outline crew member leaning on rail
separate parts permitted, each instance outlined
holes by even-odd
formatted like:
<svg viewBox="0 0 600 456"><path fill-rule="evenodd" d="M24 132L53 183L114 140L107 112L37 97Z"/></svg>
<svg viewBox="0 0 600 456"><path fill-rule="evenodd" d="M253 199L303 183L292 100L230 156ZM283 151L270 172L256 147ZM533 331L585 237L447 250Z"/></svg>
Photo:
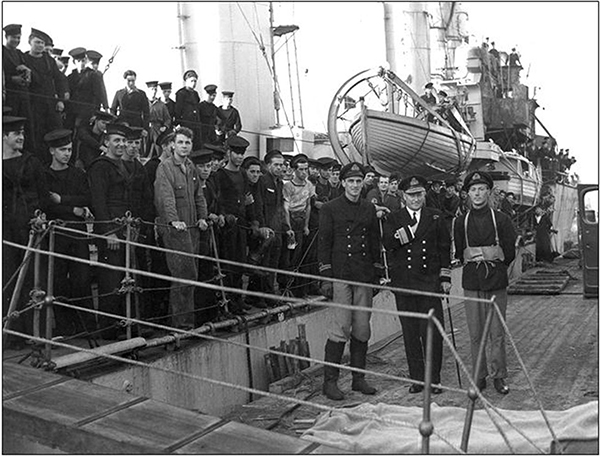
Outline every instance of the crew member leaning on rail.
<svg viewBox="0 0 600 456"><path fill-rule="evenodd" d="M441 211L425 206L427 180L420 176L409 176L400 183L400 188L405 194L406 206L387 215L383 228L383 243L389 255L388 259L392 286L396 287L429 292L450 292L450 235ZM405 345L405 350L411 379L424 381L424 357L426 350L427 320L418 318L400 317ZM444 325L442 305L440 298L421 295L395 292L397 310L427 314L432 308L436 318ZM434 327L433 338L432 383L439 384L442 364L443 340L439 331ZM412 384L409 389L409 393L420 393L423 389L423 385ZM433 387L432 392L437 395L442 392L441 388Z"/></svg>
<svg viewBox="0 0 600 456"><path fill-rule="evenodd" d="M493 180L487 172L476 171L468 175L465 179L463 188L468 191L472 207L467 213L458 217L453 228L457 259L464 263L462 282L465 296L486 299L494 297L504 319L507 305L508 267L515 257L515 246L516 234L510 218L506 214L490 208L489 203ZM465 302L465 311L471 343L471 354L474 371L487 313L494 312L489 333L490 363L490 376L493 380L495 389L502 394L509 394L509 389L505 382L507 375L504 330L496 313L488 303ZM484 350L479 374L474 372L474 377L480 390L485 389L488 372L485 352Z"/></svg>
<svg viewBox="0 0 600 456"><path fill-rule="evenodd" d="M155 204L158 216L159 229L167 249L195 254L199 254L200 230L205 231L208 227L206 220L207 208L197 169L189 157L192 151L193 131L185 127L182 127L175 132L175 146L172 157L165 159L158 167L154 184L155 194ZM174 281L171 286L170 299L173 326L182 329L193 329L195 323L194 310L194 286L182 284ZM173 277L194 280L198 280L198 268L197 259L169 251L166 255L167 263Z"/></svg>
<svg viewBox="0 0 600 456"><path fill-rule="evenodd" d="M320 274L326 278L322 284L322 293L336 303L368 308L372 307L372 290L366 284L376 282L378 275L375 269L381 269L379 265L379 231L374 205L360 197L366 170L359 164L353 161L342 168L340 177L344 191L343 195L323 205L320 212L319 235L319 252ZM368 343L371 334L370 327L371 312L334 308L334 322L329 328L327 342L325 348L325 361L340 364L346 342L350 338L350 366L365 369ZM339 368L324 365L324 378L323 393L332 400L342 400L344 395L337 386L339 375ZM352 390L371 395L376 393L375 389L366 382L362 373L353 372ZM331 277L359 282L366 282L364 286L329 282L326 277Z"/></svg>
<svg viewBox="0 0 600 456"><path fill-rule="evenodd" d="M125 238L126 229L125 224L107 223L116 218L124 217L126 212L132 210L129 194L129 185L127 171L122 161L122 157L126 149L126 139L130 129L124 124L107 124L107 130L104 139L104 145L107 150L90 164L87 174L89 180L92 202L92 211L97 222L94 226L94 233L107 236L107 239L97 239L98 258L101 263L123 267L125 266L126 251L125 244L117 240ZM116 292L120 287L125 272L100 267L98 271L98 285L100 296L100 310L112 314L125 315L125 305L123 296ZM100 329L104 329L101 337L107 340L114 340L124 335L124 330L116 330L117 320L111 317L99 316L98 322Z"/></svg>

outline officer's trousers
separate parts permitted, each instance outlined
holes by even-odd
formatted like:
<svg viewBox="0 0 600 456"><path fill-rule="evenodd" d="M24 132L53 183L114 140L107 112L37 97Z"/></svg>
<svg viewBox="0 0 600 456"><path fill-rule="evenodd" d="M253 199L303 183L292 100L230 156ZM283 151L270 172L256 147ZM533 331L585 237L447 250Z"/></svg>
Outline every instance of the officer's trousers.
<svg viewBox="0 0 600 456"><path fill-rule="evenodd" d="M482 338L486 318L489 311L493 312L486 350L489 351L490 365L489 373L491 378L506 378L507 374L504 330L497 314L490 304L466 301L465 306L466 319L470 337L472 365L474 370ZM473 298L490 299L493 295L504 319L506 315L507 301L507 293L506 289L487 291L464 290L464 296ZM488 375L487 360L486 352L484 349L479 375L479 379L484 378Z"/></svg>
<svg viewBox="0 0 600 456"><path fill-rule="evenodd" d="M328 331L328 338L335 342L345 342L352 337L362 342L366 342L370 339L371 331L370 326L371 312L367 311L352 310L333 308L334 320ZM333 282L333 302L341 304L351 305L358 308L362 307L367 308L372 308L372 289L365 286L357 286Z"/></svg>
<svg viewBox="0 0 600 456"><path fill-rule="evenodd" d="M424 319L400 316L400 321L402 326L405 351L411 379L424 381L427 331L428 322ZM434 309L434 316L444 325L443 311L440 298L434 297L395 293L397 311L401 311L427 314L430 309ZM443 338L435 325L433 329L432 360L432 383L440 383L440 374L442 366L443 346Z"/></svg>

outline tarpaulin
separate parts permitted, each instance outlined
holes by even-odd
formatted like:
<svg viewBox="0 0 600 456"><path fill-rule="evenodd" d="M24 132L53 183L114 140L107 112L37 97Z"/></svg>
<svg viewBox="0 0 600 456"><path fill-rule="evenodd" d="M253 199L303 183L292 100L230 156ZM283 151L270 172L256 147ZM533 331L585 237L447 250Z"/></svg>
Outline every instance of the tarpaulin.
<svg viewBox="0 0 600 456"><path fill-rule="evenodd" d="M422 438L418 429L423 412L421 407L380 404L375 405L367 403L345 410L353 412L351 416L341 411L322 414L313 427L305 432L302 438L357 453L391 454L420 453ZM517 453L537 453L550 451L552 436L539 410L520 411L497 409L514 425L514 429L498 413L492 412L496 421L504 432L511 447L509 447L485 410L475 410L467 452L480 454ZM558 439L598 439L598 401L593 401L564 411L545 411ZM460 446L466 412L465 408L442 406L432 403L431 418L435 430L430 440L430 454L455 453ZM517 432L515 428L532 441L533 445ZM455 448L444 442L436 433L450 442Z"/></svg>

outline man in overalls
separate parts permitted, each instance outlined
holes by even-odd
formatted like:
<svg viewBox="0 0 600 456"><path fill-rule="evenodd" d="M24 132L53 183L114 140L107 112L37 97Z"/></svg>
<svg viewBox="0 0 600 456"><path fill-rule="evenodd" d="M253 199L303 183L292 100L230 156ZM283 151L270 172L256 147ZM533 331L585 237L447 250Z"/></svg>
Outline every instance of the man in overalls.
<svg viewBox="0 0 600 456"><path fill-rule="evenodd" d="M504 319L507 305L508 267L515 257L515 244L516 234L510 218L506 214L490 208L489 200L493 186L493 179L487 172L476 171L469 174L465 179L463 188L467 190L472 207L467 213L458 217L454 227L454 235L456 250L456 256L463 264L462 284L465 297L488 299L494 298ZM474 370L481 342L486 318L489 311L494 312L491 323L489 335L490 361L490 374L497 392L508 395L509 389L505 382L507 375L504 331L498 316L489 304L471 301L465 303L465 311L471 343L471 356ZM484 351L479 372L474 372L474 377L480 390L485 389L488 372L485 351Z"/></svg>

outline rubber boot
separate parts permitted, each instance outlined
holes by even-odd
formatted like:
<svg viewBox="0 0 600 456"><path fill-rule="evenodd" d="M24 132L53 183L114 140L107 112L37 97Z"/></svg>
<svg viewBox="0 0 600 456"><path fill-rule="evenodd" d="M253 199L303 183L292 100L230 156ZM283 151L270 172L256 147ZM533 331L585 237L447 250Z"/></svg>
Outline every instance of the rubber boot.
<svg viewBox="0 0 600 456"><path fill-rule="evenodd" d="M338 401L344 399L344 395L337 385L337 381L339 377L340 369L332 366L324 365L324 373L323 394L330 399ZM345 346L345 342L335 342L328 339L325 348L325 356L324 361L339 364L340 365Z"/></svg>
<svg viewBox="0 0 600 456"><path fill-rule="evenodd" d="M366 365L366 358L368 346L368 342L362 342L352 337L350 344L350 366L362 369L365 369ZM368 395L372 395L376 394L377 390L366 382L364 373L354 372L353 370L352 374L353 378L352 383L352 390L361 392L363 394Z"/></svg>

